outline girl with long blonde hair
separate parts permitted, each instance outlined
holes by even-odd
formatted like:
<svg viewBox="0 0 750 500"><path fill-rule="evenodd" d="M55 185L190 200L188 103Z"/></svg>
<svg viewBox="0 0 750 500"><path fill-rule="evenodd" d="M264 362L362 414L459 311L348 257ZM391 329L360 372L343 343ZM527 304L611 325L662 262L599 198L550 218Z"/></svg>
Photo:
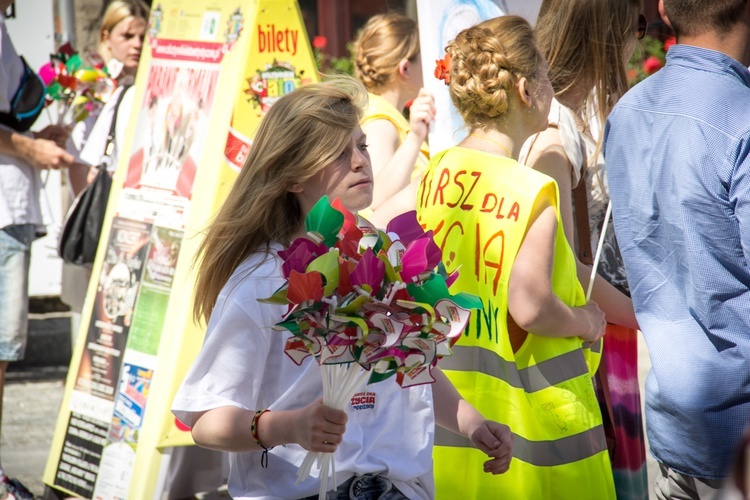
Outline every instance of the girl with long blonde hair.
<svg viewBox="0 0 750 500"><path fill-rule="evenodd" d="M230 194L207 230L196 257L197 273L194 317L208 322L204 345L178 392L171 409L179 419L192 428L192 436L199 446L231 452L229 492L233 498L305 498L316 494L321 479L312 477L295 484L297 470L307 451L336 453L337 492L355 498L428 499L434 495L432 472L432 444L435 422L465 437L488 456L483 470L495 474L505 472L510 461L512 440L508 427L485 419L462 399L438 369L434 371L436 383L401 389L393 380L367 386L371 406L349 404L344 412L323 405L320 366L310 358L297 367L284 355L284 345L291 334L271 331L285 314L286 306L257 302L272 295L284 283L278 252L305 232L304 218L323 195L338 199L351 212L367 207L372 200L372 170L365 136L359 125L368 98L363 87L351 77L338 77L322 83L305 85L280 98L262 120L248 158Z"/></svg>

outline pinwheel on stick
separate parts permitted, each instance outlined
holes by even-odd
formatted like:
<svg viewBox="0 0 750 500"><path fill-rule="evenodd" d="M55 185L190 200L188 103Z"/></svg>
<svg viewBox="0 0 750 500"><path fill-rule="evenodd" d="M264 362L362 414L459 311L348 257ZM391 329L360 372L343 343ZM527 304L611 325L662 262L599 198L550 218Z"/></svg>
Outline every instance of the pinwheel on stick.
<svg viewBox="0 0 750 500"><path fill-rule="evenodd" d="M50 104L57 103L57 118L50 117L50 121L57 125L64 125L70 121L74 123L83 120L107 101L114 91L117 85L104 68L86 64L81 57L70 44L66 43L58 49L58 52L50 56L50 61L40 68L39 74L46 86L47 110Z"/></svg>

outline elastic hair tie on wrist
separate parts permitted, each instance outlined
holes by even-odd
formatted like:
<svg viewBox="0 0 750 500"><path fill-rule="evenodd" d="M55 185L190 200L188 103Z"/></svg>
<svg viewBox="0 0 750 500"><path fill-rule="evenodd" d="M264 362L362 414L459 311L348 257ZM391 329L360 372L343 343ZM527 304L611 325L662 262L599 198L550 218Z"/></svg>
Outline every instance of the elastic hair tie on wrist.
<svg viewBox="0 0 750 500"><path fill-rule="evenodd" d="M272 410L266 409L256 411L251 423L251 433L254 440L257 445L263 448L263 452L261 456L261 464L262 468L268 468L268 452L275 447L272 446L269 448L263 445L260 441L258 434L258 422L261 416L265 413Z"/></svg>

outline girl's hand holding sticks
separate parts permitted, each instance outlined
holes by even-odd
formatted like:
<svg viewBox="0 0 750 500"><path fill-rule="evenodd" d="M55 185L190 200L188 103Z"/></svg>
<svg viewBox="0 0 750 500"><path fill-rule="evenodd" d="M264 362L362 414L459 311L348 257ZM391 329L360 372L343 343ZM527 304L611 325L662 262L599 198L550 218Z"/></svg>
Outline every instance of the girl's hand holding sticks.
<svg viewBox="0 0 750 500"><path fill-rule="evenodd" d="M335 452L342 440L348 418L347 414L343 411L328 407L323 404L323 397L298 411L300 412L298 423L295 427L296 431L295 441L307 451L331 453Z"/></svg>

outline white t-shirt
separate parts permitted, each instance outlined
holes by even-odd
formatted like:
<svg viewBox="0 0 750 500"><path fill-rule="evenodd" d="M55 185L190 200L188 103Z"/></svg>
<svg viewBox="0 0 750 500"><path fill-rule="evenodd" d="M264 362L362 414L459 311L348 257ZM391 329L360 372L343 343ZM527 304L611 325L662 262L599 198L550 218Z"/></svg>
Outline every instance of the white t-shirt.
<svg viewBox="0 0 750 500"><path fill-rule="evenodd" d="M259 303L257 299L270 297L283 283L279 259L275 252L281 248L274 245L271 256L257 252L239 266L221 292L209 322L203 347L177 393L171 410L185 424L192 426L197 413L223 406L233 406L251 410L265 409L280 410L302 408L323 395L320 366L310 356L298 367L282 350L291 334L270 329L283 317L286 306ZM392 378L362 389L367 395L345 409L349 418L343 440L335 455L336 477L339 485L354 474L380 473L391 480L408 498L433 498L432 456L434 424L431 385L402 389ZM297 471L307 452L297 444L274 447L269 453L268 468L260 468L261 452L230 453L229 493L235 499L281 498L295 499L318 494L319 484L317 477L310 477L294 487ZM317 476L318 470L313 468L312 475Z"/></svg>
<svg viewBox="0 0 750 500"><path fill-rule="evenodd" d="M43 232L42 215L39 202L41 193L42 185L39 171L26 161L17 157L0 153L0 228L8 226L28 223L37 225L38 231ZM18 88L23 72L23 64L15 50L7 33L4 16L0 13L0 111L10 111L10 102Z"/></svg>

